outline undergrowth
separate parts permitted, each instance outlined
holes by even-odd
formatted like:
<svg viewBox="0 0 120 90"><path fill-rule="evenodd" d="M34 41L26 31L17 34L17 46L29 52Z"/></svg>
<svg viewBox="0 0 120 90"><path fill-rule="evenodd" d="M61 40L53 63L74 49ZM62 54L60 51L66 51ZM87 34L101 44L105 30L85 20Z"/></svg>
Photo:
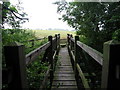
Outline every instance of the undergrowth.
<svg viewBox="0 0 120 90"><path fill-rule="evenodd" d="M35 32L34 32L30 30L28 31L29 30L17 29L1 29L2 31L2 50L3 48L2 53L2 67L3 71L4 69L8 69L6 67L6 64L4 54L4 46L6 46L7 44L7 46L14 42L18 42L24 45L25 45L25 54L27 54L35 49L39 47L47 42L47 39L39 40L34 42L34 46L32 48L31 45L32 47L32 42L29 42L29 40L35 40L38 38L35 36ZM35 88L35 89L39 88L46 72L48 68L48 63L46 62L42 63L44 62L41 62L41 60L43 56L44 55L42 55L38 57L35 61L30 64L31 65L26 66L27 76L28 86L30 89ZM5 85L4 83L2 87L4 87L3 89L7 87L6 83Z"/></svg>

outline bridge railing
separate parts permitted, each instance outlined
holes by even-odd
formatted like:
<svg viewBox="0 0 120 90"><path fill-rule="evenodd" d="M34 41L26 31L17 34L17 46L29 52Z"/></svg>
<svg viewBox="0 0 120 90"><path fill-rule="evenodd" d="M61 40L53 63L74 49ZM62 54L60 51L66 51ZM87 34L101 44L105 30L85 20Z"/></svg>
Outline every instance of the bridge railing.
<svg viewBox="0 0 120 90"><path fill-rule="evenodd" d="M120 43L116 41L109 41L104 43L104 47L103 54L92 48L79 41L79 36L75 36L75 38L71 37L73 36L69 34L67 35L68 47L69 53L72 60L72 63L74 67L74 71L76 75L77 78L80 77L82 81L84 89L85 88L92 88L89 82L89 80L87 80L87 78L84 72L84 70L86 70L84 63L82 62L88 63L86 64L88 65L93 61L89 61L92 59L89 59L86 55L86 53L91 57L94 59L96 65L97 63L101 69L100 68L101 76L99 78L101 79L100 83L100 87L98 88L120 88L118 83L120 83L120 65L119 61L120 59L119 55L120 51ZM93 80L95 77L96 76L92 74L92 76L90 76ZM91 74L89 66L85 66L88 68L88 72L90 72ZM94 68L95 68L95 66L91 66ZM87 59L87 62L86 61L85 59ZM93 81L95 82L94 79ZM86 58L83 58L84 57ZM82 67L84 68L81 68ZM92 83L92 80L91 81Z"/></svg>
<svg viewBox="0 0 120 90"><path fill-rule="evenodd" d="M27 66L31 63L36 60L36 58L42 54L44 52L43 58L42 61L48 61L49 63L48 69L45 76L44 77L42 84L40 86L41 89L48 87L47 86L46 84L49 80L51 85L52 83L52 82L54 70L56 59L56 57L58 53L60 47L59 43L60 45L60 34L56 34L55 37L49 36L48 37L48 42L43 45L32 51L26 55L25 54L24 49L25 51L25 46L17 43L15 43L9 46L5 46L4 48L5 58L8 75L6 78L8 80L5 80L8 85L8 88L20 88L21 90L25 89L29 89L29 87L27 85L27 79L26 66Z"/></svg>

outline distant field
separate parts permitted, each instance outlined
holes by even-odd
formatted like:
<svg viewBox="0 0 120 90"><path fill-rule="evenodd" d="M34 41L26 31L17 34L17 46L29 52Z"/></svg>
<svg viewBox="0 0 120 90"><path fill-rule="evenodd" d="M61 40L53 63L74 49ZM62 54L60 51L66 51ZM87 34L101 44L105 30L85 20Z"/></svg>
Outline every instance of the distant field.
<svg viewBox="0 0 120 90"><path fill-rule="evenodd" d="M44 37L48 37L50 35L54 36L56 34L60 34L61 35L61 39L62 39L66 38L67 34L72 34L74 36L75 35L75 31L63 31L57 30L59 31L55 30L32 30L35 31L36 36L39 38Z"/></svg>

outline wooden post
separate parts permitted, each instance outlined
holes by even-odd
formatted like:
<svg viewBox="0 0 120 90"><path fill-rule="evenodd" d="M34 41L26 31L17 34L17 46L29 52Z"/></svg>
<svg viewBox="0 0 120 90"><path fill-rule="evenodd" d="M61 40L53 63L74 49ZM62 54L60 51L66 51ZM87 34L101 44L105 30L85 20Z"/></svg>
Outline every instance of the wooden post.
<svg viewBox="0 0 120 90"><path fill-rule="evenodd" d="M114 41L107 41L109 42L105 42L104 45L103 60L104 60L103 62L102 73L102 77L101 88L106 88L108 90L110 88L114 88L112 89L117 88L119 88L120 90L120 43L118 43Z"/></svg>
<svg viewBox="0 0 120 90"><path fill-rule="evenodd" d="M25 59L25 55L24 51L25 47L22 45L18 45L16 44L12 46L5 46L4 48L5 54L6 66L8 69L8 74L9 72L8 78L9 82L8 80L8 88L14 89L14 88L18 89L17 88L21 90L27 89L28 88L27 85L26 69Z"/></svg>
<svg viewBox="0 0 120 90"><path fill-rule="evenodd" d="M50 41L49 54L48 58L50 62L51 65L50 70L50 85L52 85L53 75L53 67L54 69L53 64L53 47L52 40L52 36L49 36L48 39Z"/></svg>
<svg viewBox="0 0 120 90"><path fill-rule="evenodd" d="M70 44L69 39L69 34L67 34L67 46L71 45Z"/></svg>
<svg viewBox="0 0 120 90"><path fill-rule="evenodd" d="M79 40L79 36L75 36L75 41L74 45L75 57L74 68L75 76L76 74L77 67L78 59L78 50L77 41Z"/></svg>
<svg viewBox="0 0 120 90"><path fill-rule="evenodd" d="M56 42L55 50L57 51L58 41L58 36L59 35L55 34Z"/></svg>
<svg viewBox="0 0 120 90"><path fill-rule="evenodd" d="M59 44L59 49L60 47L60 34L58 34L59 38L59 42L58 40Z"/></svg>

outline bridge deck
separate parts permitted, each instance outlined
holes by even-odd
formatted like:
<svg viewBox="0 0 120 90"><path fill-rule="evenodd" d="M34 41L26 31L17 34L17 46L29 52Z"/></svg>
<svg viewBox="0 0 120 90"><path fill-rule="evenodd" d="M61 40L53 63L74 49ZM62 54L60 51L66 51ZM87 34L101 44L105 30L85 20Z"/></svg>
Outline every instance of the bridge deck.
<svg viewBox="0 0 120 90"><path fill-rule="evenodd" d="M62 47L59 53L59 57L56 67L57 65L54 75L54 77L52 85L52 89L57 88L65 88L69 89L72 88L74 90L75 89L76 90L77 88L77 86L74 73L73 71L72 64L71 64L68 52L67 47L64 47L63 49Z"/></svg>

